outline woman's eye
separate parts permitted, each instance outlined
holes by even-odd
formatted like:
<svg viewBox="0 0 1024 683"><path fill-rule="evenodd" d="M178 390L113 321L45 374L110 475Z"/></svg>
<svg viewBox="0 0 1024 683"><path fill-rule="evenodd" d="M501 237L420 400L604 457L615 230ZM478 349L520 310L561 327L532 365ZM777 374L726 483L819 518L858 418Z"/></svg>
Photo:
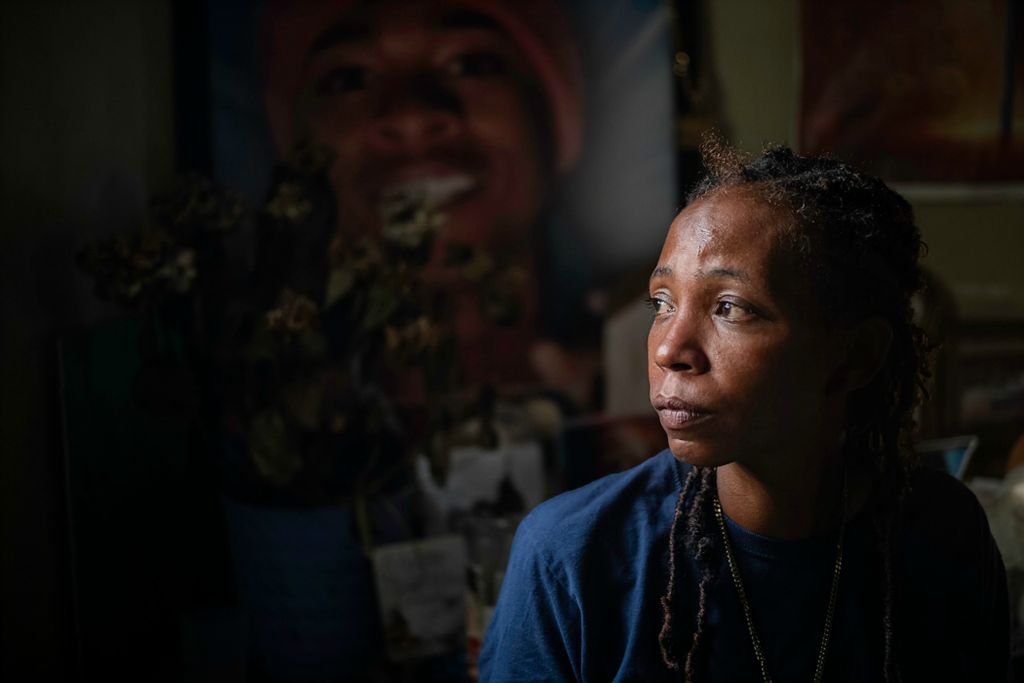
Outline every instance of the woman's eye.
<svg viewBox="0 0 1024 683"><path fill-rule="evenodd" d="M749 309L734 302L728 301L718 301L715 311L715 314L729 321L738 321L747 319L753 315Z"/></svg>
<svg viewBox="0 0 1024 683"><path fill-rule="evenodd" d="M364 90L368 87L370 75L369 70L361 66L341 66L333 69L316 82L316 91L320 94L339 94L355 92Z"/></svg>
<svg viewBox="0 0 1024 683"><path fill-rule="evenodd" d="M649 297L645 300L647 305L655 315L665 312L669 307L666 301L658 297Z"/></svg>
<svg viewBox="0 0 1024 683"><path fill-rule="evenodd" d="M498 55L490 52L466 52L458 55L448 62L447 69L450 75L461 78L480 78L503 74L507 71L504 59Z"/></svg>

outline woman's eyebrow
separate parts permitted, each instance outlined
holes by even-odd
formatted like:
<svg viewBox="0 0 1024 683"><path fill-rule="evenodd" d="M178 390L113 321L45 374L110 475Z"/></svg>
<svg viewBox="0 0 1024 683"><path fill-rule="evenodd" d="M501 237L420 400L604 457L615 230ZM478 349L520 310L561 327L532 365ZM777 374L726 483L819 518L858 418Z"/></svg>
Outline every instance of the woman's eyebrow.
<svg viewBox="0 0 1024 683"><path fill-rule="evenodd" d="M738 269L722 267L705 270L701 269L696 272L696 276L701 279L720 278L726 278L746 282L750 280L749 275L744 271ZM670 266L658 266L651 273L650 279L653 280L659 277L663 277L671 276L674 272Z"/></svg>
<svg viewBox="0 0 1024 683"><path fill-rule="evenodd" d="M672 268L667 266L658 266L653 270L649 279L653 280L659 277L666 276L671 276L673 272Z"/></svg>
<svg viewBox="0 0 1024 683"><path fill-rule="evenodd" d="M718 267L708 270L698 270L696 274L698 278L704 279L715 278L725 278L737 280L742 282L746 282L750 280L749 275L744 271L737 269L722 267Z"/></svg>

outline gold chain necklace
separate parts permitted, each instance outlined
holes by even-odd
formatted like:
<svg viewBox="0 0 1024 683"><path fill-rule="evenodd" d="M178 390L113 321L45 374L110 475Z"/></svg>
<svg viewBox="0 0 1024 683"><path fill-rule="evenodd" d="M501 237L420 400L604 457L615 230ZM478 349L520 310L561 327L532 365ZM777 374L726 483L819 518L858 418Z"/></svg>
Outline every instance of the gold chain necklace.
<svg viewBox="0 0 1024 683"><path fill-rule="evenodd" d="M732 551L719 499L716 493L713 500L715 514L724 544L727 562L742 608L754 651L764 683L772 683L768 673L766 659L753 620L751 610L742 579ZM838 586L842 565L847 506L847 484L846 473L844 468L842 495L842 515L832 580L821 643L815 668L814 683L821 683L834 616Z"/></svg>

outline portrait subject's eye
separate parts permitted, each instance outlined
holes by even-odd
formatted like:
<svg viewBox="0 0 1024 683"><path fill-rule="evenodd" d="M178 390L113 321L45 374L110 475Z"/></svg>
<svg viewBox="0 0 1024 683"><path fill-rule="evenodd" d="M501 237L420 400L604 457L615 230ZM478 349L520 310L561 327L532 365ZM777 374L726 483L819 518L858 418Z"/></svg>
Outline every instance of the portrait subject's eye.
<svg viewBox="0 0 1024 683"><path fill-rule="evenodd" d="M366 90L369 84L370 78L369 70L363 66L353 65L346 65L332 69L316 82L316 92L321 95L340 94L356 92Z"/></svg>
<svg viewBox="0 0 1024 683"><path fill-rule="evenodd" d="M754 314L752 310L735 302L727 300L717 302L714 314L730 322L737 322L747 320L753 318Z"/></svg>
<svg viewBox="0 0 1024 683"><path fill-rule="evenodd" d="M504 75L508 70L504 59L495 53L482 51L474 51L459 54L449 61L446 66L447 72L454 77L463 78L481 78L498 75Z"/></svg>

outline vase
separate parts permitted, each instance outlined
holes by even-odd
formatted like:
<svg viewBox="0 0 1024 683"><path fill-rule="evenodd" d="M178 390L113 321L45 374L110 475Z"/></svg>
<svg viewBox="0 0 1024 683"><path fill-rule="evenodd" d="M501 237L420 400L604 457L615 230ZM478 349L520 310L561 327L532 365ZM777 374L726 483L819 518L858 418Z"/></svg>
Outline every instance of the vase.
<svg viewBox="0 0 1024 683"><path fill-rule="evenodd" d="M357 534L355 515L352 506L292 507L247 504L224 498L224 512L238 601L248 617L250 665L261 679L306 683L326 683L360 678L384 652L371 563ZM394 524L396 514L408 516L408 505L401 495L374 501L367 510L375 527L375 543L402 540L403 531ZM381 535L381 526L392 528Z"/></svg>

